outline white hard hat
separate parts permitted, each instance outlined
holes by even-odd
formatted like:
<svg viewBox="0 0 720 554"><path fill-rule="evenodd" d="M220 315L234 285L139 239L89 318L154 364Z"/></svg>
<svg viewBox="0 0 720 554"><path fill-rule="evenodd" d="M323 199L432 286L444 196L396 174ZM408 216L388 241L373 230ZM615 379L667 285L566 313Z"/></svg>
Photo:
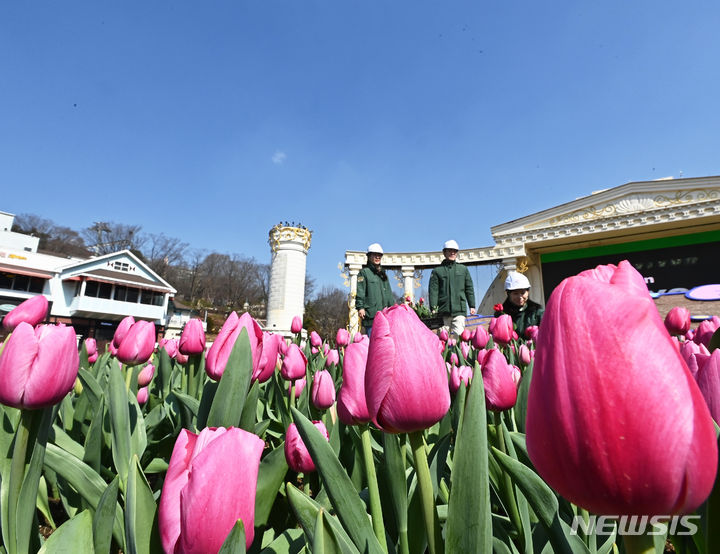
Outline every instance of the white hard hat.
<svg viewBox="0 0 720 554"><path fill-rule="evenodd" d="M521 273L514 271L510 271L505 281L505 290L510 290L529 289L531 285L527 277Z"/></svg>
<svg viewBox="0 0 720 554"><path fill-rule="evenodd" d="M373 243L369 245L367 249L367 253L375 253L384 254L384 252L382 246L378 243Z"/></svg>
<svg viewBox="0 0 720 554"><path fill-rule="evenodd" d="M445 242L443 246L443 250L448 249L460 250L459 249L458 243L454 240L449 240Z"/></svg>

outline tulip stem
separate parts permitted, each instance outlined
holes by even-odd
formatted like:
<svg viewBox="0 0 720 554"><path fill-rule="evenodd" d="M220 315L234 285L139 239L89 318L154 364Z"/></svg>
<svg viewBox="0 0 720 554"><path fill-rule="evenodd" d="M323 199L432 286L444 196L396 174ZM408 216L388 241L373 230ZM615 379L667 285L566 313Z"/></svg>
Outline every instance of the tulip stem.
<svg viewBox="0 0 720 554"><path fill-rule="evenodd" d="M133 366L127 365L124 364L123 366L125 370L126 374L125 375L125 381L126 391L129 391L130 389L132 378L133 370Z"/></svg>
<svg viewBox="0 0 720 554"><path fill-rule="evenodd" d="M633 535L627 534L622 536L626 554L655 554L654 536L645 534L641 535Z"/></svg>
<svg viewBox="0 0 720 554"><path fill-rule="evenodd" d="M190 354L188 361L188 395L193 398L196 398L199 388L199 379L200 355L196 354Z"/></svg>
<svg viewBox="0 0 720 554"><path fill-rule="evenodd" d="M522 541L524 536L522 522L520 517L514 492L514 488L512 480L509 474L503 470L502 481L501 487L503 491L504 499L508 515L518 533L518 536ZM495 422L497 447L503 454L507 454L506 444L505 446L502 418L502 414L495 413L493 414Z"/></svg>
<svg viewBox="0 0 720 554"><path fill-rule="evenodd" d="M374 532L383 550L387 552L387 547L382 510L372 449L370 431L368 425L363 425L361 429L362 449L368 487L370 507Z"/></svg>
<svg viewBox="0 0 720 554"><path fill-rule="evenodd" d="M409 437L415 462L415 466L422 505L424 520L428 542L428 546L430 554L442 554L443 548L439 520L435 506L434 495L423 434L423 430L409 433Z"/></svg>

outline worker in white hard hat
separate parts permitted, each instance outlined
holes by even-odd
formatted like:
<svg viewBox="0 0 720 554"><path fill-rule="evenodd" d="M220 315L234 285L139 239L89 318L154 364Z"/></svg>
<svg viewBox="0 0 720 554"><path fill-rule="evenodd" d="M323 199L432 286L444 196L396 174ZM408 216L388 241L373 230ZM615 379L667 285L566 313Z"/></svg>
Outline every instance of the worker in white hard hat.
<svg viewBox="0 0 720 554"><path fill-rule="evenodd" d="M539 304L529 299L529 294L531 286L527 277L523 274L516 271L509 271L505 283L505 289L507 297L501 306L496 306L495 317L498 317L503 314L507 314L511 316L516 331L520 337L524 337L526 329L531 326L536 326L540 324L544 311L543 307Z"/></svg>
<svg viewBox="0 0 720 554"><path fill-rule="evenodd" d="M368 336L370 336L375 315L379 311L394 304L395 300L386 272L382 267L381 262L384 253L381 244L373 243L367 248L367 263L358 274L355 304L363 329Z"/></svg>
<svg viewBox="0 0 720 554"><path fill-rule="evenodd" d="M449 240L444 243L442 252L445 258L440 265L432 271L429 284L429 299L431 310L443 316L444 329L453 334L456 338L460 336L465 326L465 317L469 308L470 314L475 314L475 304L474 287L470 273L465 266L457 262L459 247L455 240Z"/></svg>

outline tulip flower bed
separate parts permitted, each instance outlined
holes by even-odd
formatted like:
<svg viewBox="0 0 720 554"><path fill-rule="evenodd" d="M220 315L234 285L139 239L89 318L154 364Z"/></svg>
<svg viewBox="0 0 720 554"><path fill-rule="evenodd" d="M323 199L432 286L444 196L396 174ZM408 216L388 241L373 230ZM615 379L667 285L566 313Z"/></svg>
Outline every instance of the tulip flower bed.
<svg viewBox="0 0 720 554"><path fill-rule="evenodd" d="M294 340L264 332L248 314L231 314L208 351L200 324L188 324L180 341L162 341L155 351L153 326L126 318L104 354L89 338L78 353L70 327L37 325L45 311L20 309L9 319L14 329L0 354L0 523L4 552L240 552L559 553L662 552L667 543L679 552L720 552L720 487L715 487L717 452L716 418L720 415L720 355L715 336L720 320L710 320L691 330L689 313L675 310L662 322L639 274L625 261L618 266L603 266L563 281L551 297L541 326L518 338L507 315L456 339L430 331L407 304L391 307L376 315L371 340L340 329L331 344L315 334L301 342L299 321L293 322Z"/></svg>

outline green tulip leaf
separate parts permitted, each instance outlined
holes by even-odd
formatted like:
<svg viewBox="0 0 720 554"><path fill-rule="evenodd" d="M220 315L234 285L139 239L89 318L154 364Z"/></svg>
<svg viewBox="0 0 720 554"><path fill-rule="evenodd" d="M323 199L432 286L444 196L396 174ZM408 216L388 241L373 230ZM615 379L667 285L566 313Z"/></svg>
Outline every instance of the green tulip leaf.
<svg viewBox="0 0 720 554"><path fill-rule="evenodd" d="M492 447L493 456L499 464L511 477L516 486L521 490L540 521L547 531L555 553L567 554L581 552L590 552L577 535L566 535L559 517L559 504L552 489L531 469L520 462Z"/></svg>
<svg viewBox="0 0 720 554"><path fill-rule="evenodd" d="M45 455L45 467L65 479L93 509L97 509L103 494L106 488L106 484L100 476L87 464L51 443L48 443ZM116 502L115 509L115 516L113 526L113 536L123 550L124 548L123 514L122 510Z"/></svg>
<svg viewBox="0 0 720 554"><path fill-rule="evenodd" d="M306 544L303 535L303 531L300 529L287 529L261 551L261 554L296 554L304 551Z"/></svg>
<svg viewBox="0 0 720 554"><path fill-rule="evenodd" d="M255 526L259 527L265 524L267 521L274 503L279 489L283 482L288 469L287 463L285 458L283 444L280 444L262 459L259 468L255 503Z"/></svg>
<svg viewBox="0 0 720 554"><path fill-rule="evenodd" d="M246 551L246 537L242 520L238 519L223 543L217 554L244 554Z"/></svg>
<svg viewBox="0 0 720 554"><path fill-rule="evenodd" d="M131 453L141 459L147 445L147 437L145 424L145 420L135 394L128 395L131 432Z"/></svg>
<svg viewBox="0 0 720 554"><path fill-rule="evenodd" d="M314 529L314 534L312 542L312 552L315 554L326 554L335 553L334 549L325 550L325 528L323 520L323 511L322 509L318 511Z"/></svg>
<svg viewBox="0 0 720 554"><path fill-rule="evenodd" d="M254 429L257 419L256 415L258 402L259 402L260 386L259 382L255 380L251 387L244 405L241 416L239 426L242 429L252 433Z"/></svg>
<svg viewBox="0 0 720 554"><path fill-rule="evenodd" d="M253 371L253 359L247 329L243 327L234 345L219 383L207 420L207 427L237 427L240 422Z"/></svg>
<svg viewBox="0 0 720 554"><path fill-rule="evenodd" d="M181 392L178 390L174 390L171 394L184 406L189 410L194 418L196 418L198 414L200 406L200 401L197 399Z"/></svg>
<svg viewBox="0 0 720 554"><path fill-rule="evenodd" d="M527 546L532 544L532 530L530 518L530 513L527 500L522 492L513 487L515 496L518 516L520 520L524 543ZM516 460L518 459L511 435L503 421L502 428L504 439L504 444L509 456Z"/></svg>
<svg viewBox="0 0 720 554"><path fill-rule="evenodd" d="M525 432L525 424L530 383L532 378L533 368L534 363L533 362L524 370L520 384L519 384L516 403L513 409L513 413L518 431Z"/></svg>
<svg viewBox="0 0 720 554"><path fill-rule="evenodd" d="M342 524L355 545L360 551L370 553L383 552L375 535L363 502L358 495L348 475L333 452L331 447L325 438L315 426L297 410L293 408L292 413L300 435L310 454L322 479L324 486Z"/></svg>
<svg viewBox="0 0 720 554"><path fill-rule="evenodd" d="M90 511L85 510L64 523L52 533L48 539L42 546L37 554L75 554L79 552L94 552L93 538L92 517Z"/></svg>
<svg viewBox="0 0 720 554"><path fill-rule="evenodd" d="M161 391L163 399L167 397L171 389L172 369L172 360L165 349L166 348L160 348L157 353L157 373L156 378L157 380L156 387Z"/></svg>
<svg viewBox="0 0 720 554"><path fill-rule="evenodd" d="M314 544L317 531L316 523L320 513L325 511L320 504L289 483L286 486L286 492L289 504L306 535L309 543ZM322 530L325 536L324 545L327 552L359 553L357 549L337 518L324 512L324 524Z"/></svg>
<svg viewBox="0 0 720 554"><path fill-rule="evenodd" d="M384 463L381 467L387 483L389 483L389 490L395 515L396 525L399 533L403 533L407 534L408 528L408 504L406 480L406 470L399 442L399 436L388 433L383 433L384 453Z"/></svg>
<svg viewBox="0 0 720 554"><path fill-rule="evenodd" d="M95 552L110 552L117 501L119 486L119 477L116 475L112 482L107 486L100 499L95 510L92 523L93 539L95 547Z"/></svg>
<svg viewBox="0 0 720 554"><path fill-rule="evenodd" d="M103 437L103 426L105 407L105 398L101 397L98 404L85 438L85 442L82 457L83 461L99 473L101 468L101 462L102 450L104 442Z"/></svg>
<svg viewBox="0 0 720 554"><path fill-rule="evenodd" d="M157 532L157 507L151 490L140 467L138 456L133 456L132 466L129 471L128 480L125 495L125 518L126 546L128 554L155 552L160 549L159 536Z"/></svg>
<svg viewBox="0 0 720 554"><path fill-rule="evenodd" d="M112 433L112 455L115 468L121 480L121 488L127 481L132 452L130 419L128 394L120 371L111 370L109 376L109 409ZM132 368L127 368L128 372Z"/></svg>
<svg viewBox="0 0 720 554"><path fill-rule="evenodd" d="M53 529L57 527L56 523L55 523L51 513L48 498L48 490L47 483L44 476L41 476L39 483L36 505L38 509L50 524Z"/></svg>
<svg viewBox="0 0 720 554"><path fill-rule="evenodd" d="M487 422L483 381L481 375L480 366L476 364L474 378L467 392L465 405L459 425L455 447L451 480L452 484L448 508L448 519L445 530L447 552L492 552L492 515L490 503L489 466L486 453L488 449L487 436Z"/></svg>

